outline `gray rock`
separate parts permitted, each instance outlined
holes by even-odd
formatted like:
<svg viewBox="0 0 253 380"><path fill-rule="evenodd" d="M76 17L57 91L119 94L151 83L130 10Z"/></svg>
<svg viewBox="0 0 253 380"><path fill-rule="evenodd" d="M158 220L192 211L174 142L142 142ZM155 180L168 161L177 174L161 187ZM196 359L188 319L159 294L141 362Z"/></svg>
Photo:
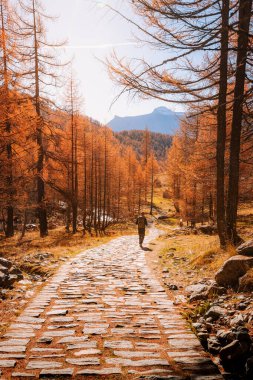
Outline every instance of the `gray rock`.
<svg viewBox="0 0 253 380"><path fill-rule="evenodd" d="M218 285L226 287L238 287L239 282L239 278L245 275L245 274L249 269L253 267L253 257L244 256L240 255L236 255L227 260L216 274L215 279Z"/></svg>
<svg viewBox="0 0 253 380"><path fill-rule="evenodd" d="M98 358L94 357L86 357L84 358L70 358L66 359L66 362L75 365L85 366L92 365L100 365L100 360Z"/></svg>
<svg viewBox="0 0 253 380"><path fill-rule="evenodd" d="M15 367L16 363L16 361L14 360L9 360L7 359L3 360L5 359L0 359L0 367L5 368L11 368Z"/></svg>
<svg viewBox="0 0 253 380"><path fill-rule="evenodd" d="M201 293L207 290L208 286L205 284L198 283L198 284L191 285L186 287L185 290L188 293Z"/></svg>
<svg viewBox="0 0 253 380"><path fill-rule="evenodd" d="M205 292L196 292L192 293L189 299L189 301L190 303L201 300L206 300L208 297L207 293L206 295L206 290Z"/></svg>
<svg viewBox="0 0 253 380"><path fill-rule="evenodd" d="M239 255L250 256L252 256L253 258L253 239L250 240L245 242L239 246L236 250Z"/></svg>
<svg viewBox="0 0 253 380"><path fill-rule="evenodd" d="M32 360L30 361L29 361L26 367L26 369L51 369L58 368L62 367L62 363L50 360L51 361L36 360Z"/></svg>
<svg viewBox="0 0 253 380"><path fill-rule="evenodd" d="M240 314L235 315L230 321L230 325L232 326L237 325L243 325L244 323L244 319L242 315Z"/></svg>
<svg viewBox="0 0 253 380"><path fill-rule="evenodd" d="M222 308L219 306L213 306L206 312L205 317L206 319L211 318L212 320L216 320L220 318L220 317L225 315L226 313L226 309Z"/></svg>

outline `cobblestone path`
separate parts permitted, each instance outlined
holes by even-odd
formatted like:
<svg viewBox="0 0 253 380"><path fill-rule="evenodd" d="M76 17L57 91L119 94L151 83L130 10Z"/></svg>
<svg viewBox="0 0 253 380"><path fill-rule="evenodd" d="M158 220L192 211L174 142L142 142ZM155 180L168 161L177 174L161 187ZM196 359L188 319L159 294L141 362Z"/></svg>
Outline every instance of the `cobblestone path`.
<svg viewBox="0 0 253 380"><path fill-rule="evenodd" d="M129 379L148 378L152 375L168 379L182 379L189 375L189 379L200 380L215 380L222 379L214 365L202 350L200 344L184 321L158 281L150 271L145 260L145 252L138 247L136 235L118 238L105 245L85 251L61 267L54 277L49 280L41 291L10 327L0 342L0 357L1 379L60 378L71 377L77 379L84 377L90 379L104 378L109 379ZM151 241L155 236L156 232L154 229L145 241Z"/></svg>

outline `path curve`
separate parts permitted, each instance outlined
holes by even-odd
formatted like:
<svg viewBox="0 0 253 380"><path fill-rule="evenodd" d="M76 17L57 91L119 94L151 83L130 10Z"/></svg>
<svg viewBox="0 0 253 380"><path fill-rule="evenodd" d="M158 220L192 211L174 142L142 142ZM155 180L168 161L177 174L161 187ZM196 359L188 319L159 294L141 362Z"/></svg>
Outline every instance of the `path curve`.
<svg viewBox="0 0 253 380"><path fill-rule="evenodd" d="M167 379L182 379L189 375L188 379L201 380L218 380L222 378L216 368L203 351L199 343L146 263L145 252L137 246L137 236L124 236L98 247L86 250L62 266L10 327L0 342L0 357L1 379L73 378L77 379L81 378L94 379L100 378L113 379L135 379L147 375L166 376ZM158 231L152 228L145 242L147 243L157 237Z"/></svg>

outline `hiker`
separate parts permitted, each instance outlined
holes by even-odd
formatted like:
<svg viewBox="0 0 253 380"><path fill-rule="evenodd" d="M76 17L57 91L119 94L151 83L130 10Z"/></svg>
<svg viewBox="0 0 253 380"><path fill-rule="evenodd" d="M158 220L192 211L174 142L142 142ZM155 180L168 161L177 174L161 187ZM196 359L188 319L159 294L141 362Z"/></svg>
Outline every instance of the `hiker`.
<svg viewBox="0 0 253 380"><path fill-rule="evenodd" d="M143 211L139 217L138 217L136 221L136 225L138 226L139 242L140 247L142 248L142 244L144 240L145 234L145 228L147 225L147 220Z"/></svg>

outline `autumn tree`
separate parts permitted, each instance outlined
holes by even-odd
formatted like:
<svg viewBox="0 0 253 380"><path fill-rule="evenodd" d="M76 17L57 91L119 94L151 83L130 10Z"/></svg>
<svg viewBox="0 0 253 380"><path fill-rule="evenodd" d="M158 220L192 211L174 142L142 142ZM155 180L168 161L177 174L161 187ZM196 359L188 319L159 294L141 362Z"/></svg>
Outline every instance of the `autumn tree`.
<svg viewBox="0 0 253 380"><path fill-rule="evenodd" d="M36 131L37 153L36 173L37 193L37 213L39 221L40 235L43 237L48 234L47 215L47 209L44 178L45 174L45 131L46 117L49 107L53 105L49 95L48 88L57 85L57 77L56 69L60 66L56 59L54 48L60 45L51 44L47 41L45 23L50 17L46 15L42 6L39 0L19 0L21 10L20 15L21 31L24 41L23 47L24 51L23 61L27 66L27 72L26 79L24 83L24 90L32 97L36 113Z"/></svg>

